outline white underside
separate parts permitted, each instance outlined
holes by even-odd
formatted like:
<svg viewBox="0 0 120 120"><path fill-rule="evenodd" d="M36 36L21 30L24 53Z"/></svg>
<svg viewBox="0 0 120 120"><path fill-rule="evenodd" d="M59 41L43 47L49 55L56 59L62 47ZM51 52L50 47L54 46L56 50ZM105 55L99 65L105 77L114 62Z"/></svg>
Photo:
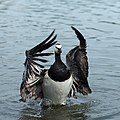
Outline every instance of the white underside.
<svg viewBox="0 0 120 120"><path fill-rule="evenodd" d="M73 82L72 76L67 80L63 82L56 82L51 79L48 75L48 74L47 72L44 79L43 88L44 98L43 103L46 104L52 104L57 105L57 104L61 105L65 105L66 104L66 100L72 86Z"/></svg>

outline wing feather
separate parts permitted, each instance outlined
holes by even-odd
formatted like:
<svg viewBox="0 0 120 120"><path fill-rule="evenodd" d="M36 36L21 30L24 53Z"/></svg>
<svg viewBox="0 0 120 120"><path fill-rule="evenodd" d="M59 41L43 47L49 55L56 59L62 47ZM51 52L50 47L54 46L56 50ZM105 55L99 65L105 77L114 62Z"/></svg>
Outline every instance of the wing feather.
<svg viewBox="0 0 120 120"><path fill-rule="evenodd" d="M55 29L46 39L39 44L32 48L33 49L28 50L27 49L25 53L26 55L26 59L24 64L25 68L25 70L23 74L23 80L21 84L20 90L21 100L24 101L25 101L32 98L36 99L41 98L39 99L43 98L42 85L45 73L45 70L41 68L44 68L44 65L42 65L39 63L38 62L44 63L48 62L48 60L41 58L44 56L49 56L53 54L54 53L43 53L43 51L49 48L54 45L57 41L55 41L55 40L57 36L58 35L53 35L55 31Z"/></svg>
<svg viewBox="0 0 120 120"><path fill-rule="evenodd" d="M73 83L76 88L76 92L79 92L83 94L84 95L89 94L87 93L91 93L91 90L89 86L87 76L88 78L88 61L86 49L86 41L83 36L77 29L72 26L72 28L75 32L76 35L80 42L80 45L75 47L76 48L71 49L66 56L66 61L69 68L72 74L75 81Z"/></svg>

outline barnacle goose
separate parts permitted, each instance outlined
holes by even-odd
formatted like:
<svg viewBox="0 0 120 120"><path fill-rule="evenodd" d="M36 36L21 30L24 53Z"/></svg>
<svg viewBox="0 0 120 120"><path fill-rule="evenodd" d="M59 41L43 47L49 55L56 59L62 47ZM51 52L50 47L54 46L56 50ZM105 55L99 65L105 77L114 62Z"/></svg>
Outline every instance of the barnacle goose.
<svg viewBox="0 0 120 120"><path fill-rule="evenodd" d="M24 101L28 100L32 98L36 100L37 99L41 99L43 104L46 105L50 104L57 105L65 105L66 103L67 97L75 97L76 99L76 93L78 92L83 94L84 95L88 95L86 94L91 93L91 90L89 86L87 78L88 76L88 62L86 48L86 41L81 33L74 27L72 27L80 42L80 44L74 48L69 51L66 56L66 61L67 65L66 66L62 60L61 61L62 45L56 42L58 41L55 40L57 36L58 35L54 35L55 29L49 36L49 37L39 44L31 49L26 51L26 59L24 64L25 68L24 72L23 73L23 78L20 89L21 100ZM43 62L41 63L49 62L45 59L43 59L43 56L49 56L53 54L53 53L46 52L46 53L42 51L46 50L54 45L55 44L56 44L54 54L54 62L50 67L49 69L45 69L43 65L39 64L38 61Z"/></svg>

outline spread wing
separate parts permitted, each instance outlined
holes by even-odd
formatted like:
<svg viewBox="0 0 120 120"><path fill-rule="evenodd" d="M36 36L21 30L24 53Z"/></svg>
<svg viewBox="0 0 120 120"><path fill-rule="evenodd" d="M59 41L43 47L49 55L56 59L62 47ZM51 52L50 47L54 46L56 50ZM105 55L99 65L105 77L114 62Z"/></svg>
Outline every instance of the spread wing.
<svg viewBox="0 0 120 120"><path fill-rule="evenodd" d="M80 42L80 44L81 45L77 46L71 50L70 50L66 56L66 61L69 68L73 76L74 80L72 88L70 92L73 93L73 97L75 94L75 92L79 92L83 94L84 95L88 95L86 94L91 93L91 90L89 86L87 78L88 76L88 61L86 49L86 41L83 36L76 28L72 27L73 31L74 30L76 35Z"/></svg>
<svg viewBox="0 0 120 120"><path fill-rule="evenodd" d="M25 53L26 55L26 59L24 64L25 68L25 69L23 73L23 78L20 89L21 100L23 101L27 101L25 100L32 98L36 99L39 98L43 98L42 85L43 79L45 74L45 70L43 65L41 63L47 63L45 62L49 62L45 59L43 59L43 56L49 56L53 54L54 53L45 52L47 53L43 52L43 51L49 48L54 45L57 41L55 41L55 40L57 36L58 35L54 35L55 29L49 36L48 38L47 38L39 44L32 48L33 49L28 50L27 49ZM39 64L39 61L42 62L40 63Z"/></svg>

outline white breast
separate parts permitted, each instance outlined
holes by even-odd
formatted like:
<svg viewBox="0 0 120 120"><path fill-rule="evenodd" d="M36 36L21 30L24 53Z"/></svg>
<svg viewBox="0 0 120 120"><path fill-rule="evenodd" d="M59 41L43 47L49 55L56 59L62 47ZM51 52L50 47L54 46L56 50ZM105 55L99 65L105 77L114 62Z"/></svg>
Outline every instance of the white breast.
<svg viewBox="0 0 120 120"><path fill-rule="evenodd" d="M44 79L43 86L44 101L48 101L46 102L50 104L56 104L54 105L59 104L66 104L66 100L72 86L73 82L72 76L67 80L63 82L56 82L54 81L49 77L47 71Z"/></svg>

